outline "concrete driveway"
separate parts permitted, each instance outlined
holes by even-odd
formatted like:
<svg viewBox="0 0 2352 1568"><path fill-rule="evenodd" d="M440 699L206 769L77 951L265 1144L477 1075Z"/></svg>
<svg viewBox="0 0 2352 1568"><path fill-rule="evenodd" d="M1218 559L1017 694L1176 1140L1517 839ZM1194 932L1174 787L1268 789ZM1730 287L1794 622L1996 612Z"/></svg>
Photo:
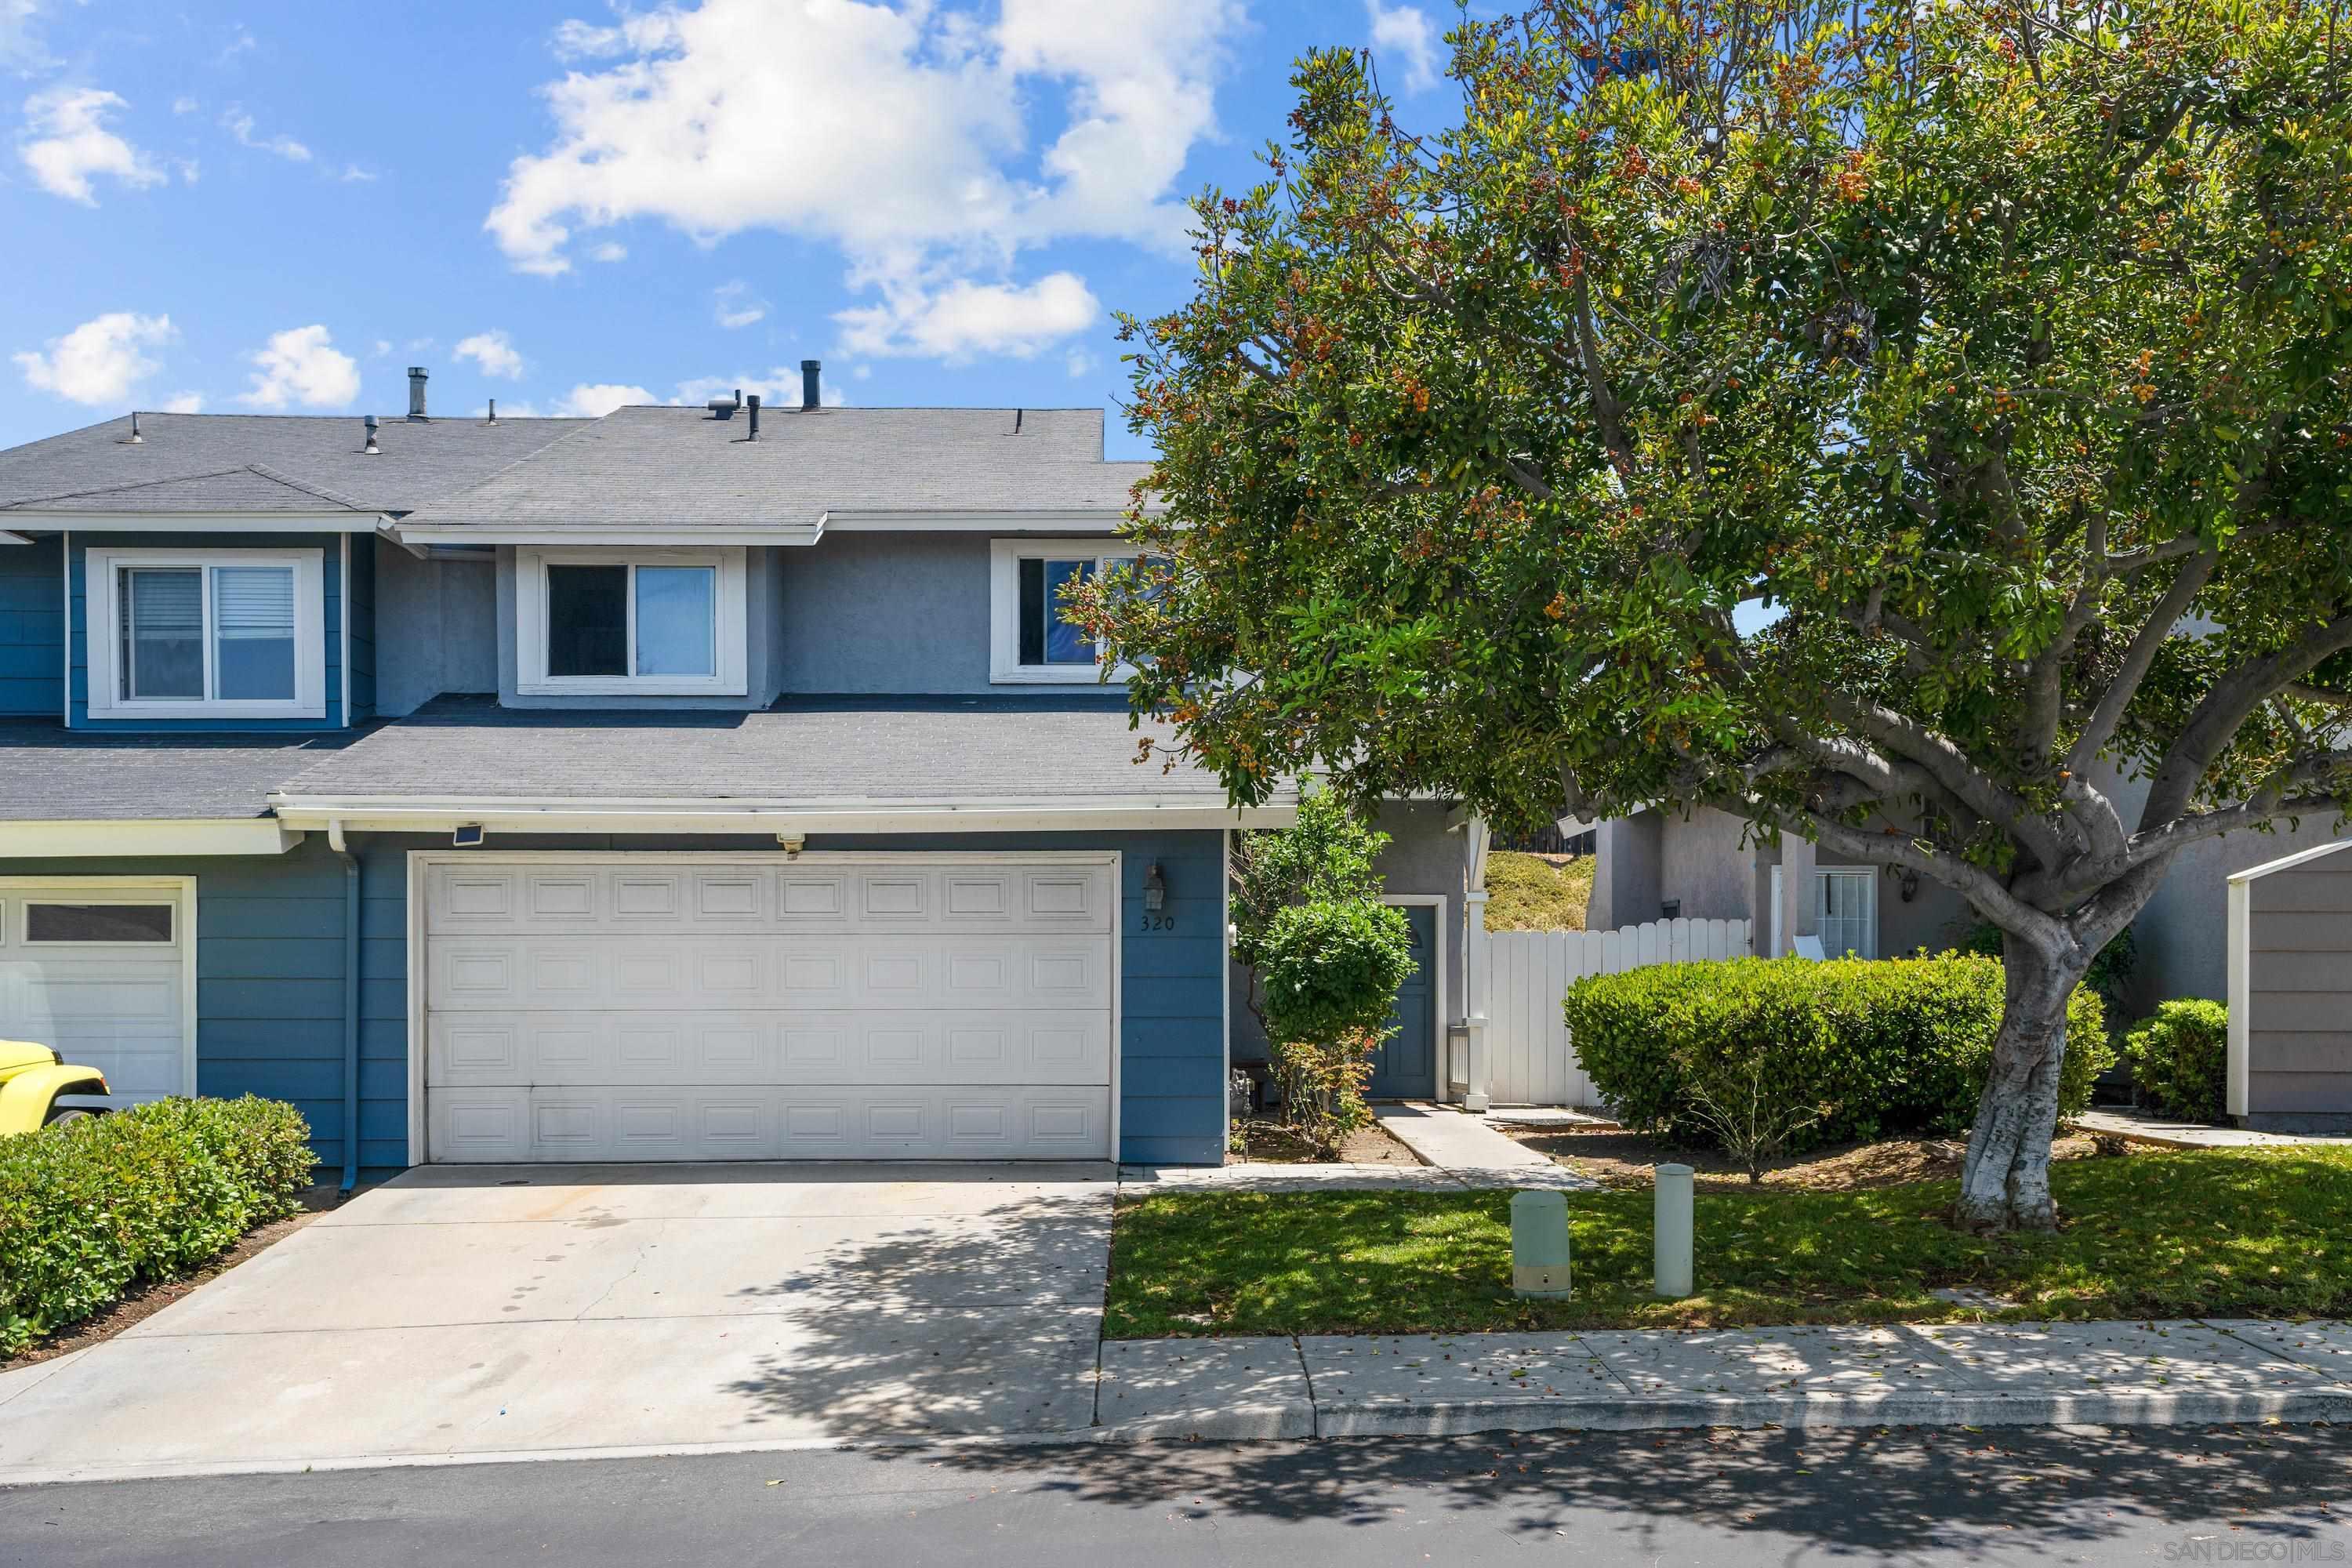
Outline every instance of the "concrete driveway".
<svg viewBox="0 0 2352 1568"><path fill-rule="evenodd" d="M964 1433L1057 1433L1091 1426L1113 1194L1113 1167L768 1166L422 1167L367 1192L107 1343L0 1377L0 1482L547 1454L672 1452Z"/></svg>

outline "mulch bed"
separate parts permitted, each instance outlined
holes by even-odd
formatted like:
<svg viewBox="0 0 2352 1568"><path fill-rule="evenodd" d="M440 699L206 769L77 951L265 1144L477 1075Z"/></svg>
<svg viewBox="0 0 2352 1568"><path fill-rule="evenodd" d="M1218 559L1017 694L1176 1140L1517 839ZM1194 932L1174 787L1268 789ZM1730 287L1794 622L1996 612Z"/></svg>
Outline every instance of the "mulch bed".
<svg viewBox="0 0 2352 1568"><path fill-rule="evenodd" d="M1728 1191L1750 1187L1744 1168L1720 1152L1676 1148L1659 1140L1620 1129L1498 1129L1526 1146L1608 1187L1649 1187L1655 1164L1671 1162L1692 1165L1699 1189ZM1763 1186L1828 1192L1860 1192L1958 1175L1965 1154L1965 1142L1953 1140L1904 1139L1830 1146L1773 1162L1765 1170ZM2053 1144L2054 1160L2080 1159L2108 1152L2093 1136L2067 1135Z"/></svg>
<svg viewBox="0 0 2352 1568"><path fill-rule="evenodd" d="M1244 1152L1228 1153L1227 1163L1313 1163L1324 1161L1273 1116L1255 1115L1238 1119L1234 1125L1244 1144ZM1342 1144L1339 1158L1341 1163L1411 1166L1422 1163L1405 1145L1376 1124L1350 1133Z"/></svg>

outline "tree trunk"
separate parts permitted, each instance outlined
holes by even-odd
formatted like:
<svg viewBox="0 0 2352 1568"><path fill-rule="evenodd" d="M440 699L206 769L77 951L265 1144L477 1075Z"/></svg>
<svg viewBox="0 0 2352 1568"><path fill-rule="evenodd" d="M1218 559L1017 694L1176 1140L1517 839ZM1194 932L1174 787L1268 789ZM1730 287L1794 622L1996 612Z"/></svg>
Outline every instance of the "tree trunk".
<svg viewBox="0 0 2352 1568"><path fill-rule="evenodd" d="M2064 1053L2067 1004L2093 956L2070 944L2063 952L2042 951L2015 934L2004 934L2005 1005L1989 1078L1968 1148L1957 1212L1958 1222L1978 1230L2054 1229L2058 1216L2049 1185L2049 1166L2058 1110L2060 1074Z"/></svg>

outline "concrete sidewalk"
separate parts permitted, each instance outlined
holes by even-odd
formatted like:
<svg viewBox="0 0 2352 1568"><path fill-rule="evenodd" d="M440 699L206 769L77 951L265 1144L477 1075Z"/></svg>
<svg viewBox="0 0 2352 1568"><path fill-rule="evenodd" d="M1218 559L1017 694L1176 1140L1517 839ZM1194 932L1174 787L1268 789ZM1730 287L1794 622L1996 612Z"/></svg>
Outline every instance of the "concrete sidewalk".
<svg viewBox="0 0 2352 1568"><path fill-rule="evenodd" d="M1705 1331L1630 1331L1107 1342L1103 1347L1096 1436L1117 1440L1454 1434L1486 1430L1640 1430L1702 1426L2010 1426L2340 1421L2352 1416L2352 1329L2339 1322L2181 1321L1788 1328Z"/></svg>

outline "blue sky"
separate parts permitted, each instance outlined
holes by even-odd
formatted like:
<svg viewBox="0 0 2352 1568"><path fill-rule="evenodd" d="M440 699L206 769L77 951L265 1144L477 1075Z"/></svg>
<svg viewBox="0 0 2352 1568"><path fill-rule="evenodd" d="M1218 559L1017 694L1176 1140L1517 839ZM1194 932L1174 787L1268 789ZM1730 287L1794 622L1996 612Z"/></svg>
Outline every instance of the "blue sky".
<svg viewBox="0 0 2352 1568"><path fill-rule="evenodd" d="M1124 390L1112 312L1161 309L1191 287L1179 201L1205 184L1248 182L1262 142L1283 132L1289 60L1310 45L1376 46L1384 78L1413 117L1441 120L1452 100L1441 73L1450 0L722 0L647 8L565 4L189 7L0 0L0 225L8 254L0 331L0 447L142 408L392 414L405 411L405 365L428 366L434 413L600 411L620 401L700 400L720 387L797 396L797 362L822 357L832 393L854 404L1110 405ZM1112 411L1112 454L1139 455Z"/></svg>

